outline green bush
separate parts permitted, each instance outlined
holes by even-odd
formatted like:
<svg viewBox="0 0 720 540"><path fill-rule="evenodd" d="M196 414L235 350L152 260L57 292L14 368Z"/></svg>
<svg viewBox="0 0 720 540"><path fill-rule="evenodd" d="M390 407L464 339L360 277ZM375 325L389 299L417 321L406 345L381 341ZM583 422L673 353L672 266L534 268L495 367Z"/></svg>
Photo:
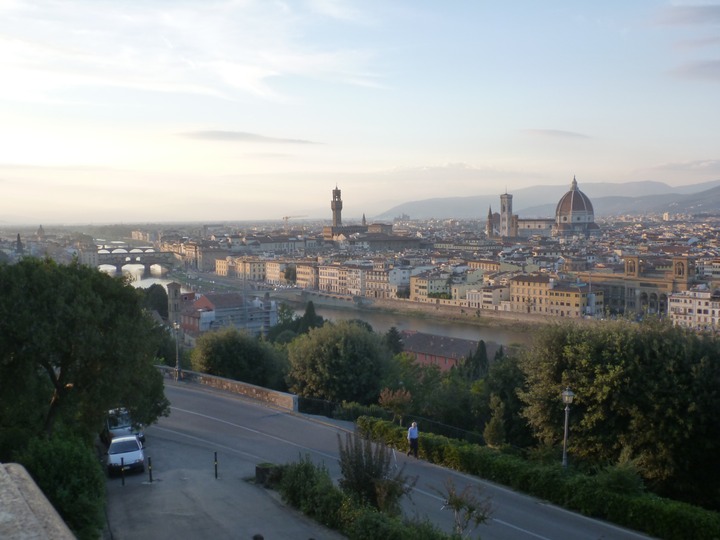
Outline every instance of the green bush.
<svg viewBox="0 0 720 540"><path fill-rule="evenodd" d="M341 524L341 515L340 510L343 504L344 497L342 493L333 483L326 468L312 463L307 456L296 463L283 466L279 487L283 500L309 516L329 527L338 528Z"/></svg>
<svg viewBox="0 0 720 540"><path fill-rule="evenodd" d="M354 421L361 416L368 416L388 420L392 420L392 414L378 405L377 404L367 405L363 405L356 402L349 402L343 401L342 403L336 406L332 413L332 417L341 420Z"/></svg>
<svg viewBox="0 0 720 540"><path fill-rule="evenodd" d="M421 438L420 446L424 457L429 461L497 482L584 514L603 519L668 540L693 538L699 540L717 540L720 536L720 514L684 503L665 499L646 493L634 468L626 464L612 466L590 475L564 470L557 459L549 459L552 453L546 448L531 454L534 459L526 460L517 455L425 433ZM391 423L368 417L361 417L356 421L359 431L378 441L400 441L404 436L404 430Z"/></svg>
<svg viewBox="0 0 720 540"><path fill-rule="evenodd" d="M351 540L447 540L457 538L442 531L432 524L426 521L409 521L396 517L391 516L370 508L365 507L356 513L356 518L342 531Z"/></svg>
<svg viewBox="0 0 720 540"><path fill-rule="evenodd" d="M404 540L408 538L405 525L400 519L369 508L359 514L352 524L343 532L352 540L375 540L379 539L388 540Z"/></svg>
<svg viewBox="0 0 720 540"><path fill-rule="evenodd" d="M16 457L17 461L24 465L42 491L77 537L82 540L98 538L104 525L104 509L106 496L104 474L94 448L77 438L55 436L49 439L37 438L30 441L26 449Z"/></svg>

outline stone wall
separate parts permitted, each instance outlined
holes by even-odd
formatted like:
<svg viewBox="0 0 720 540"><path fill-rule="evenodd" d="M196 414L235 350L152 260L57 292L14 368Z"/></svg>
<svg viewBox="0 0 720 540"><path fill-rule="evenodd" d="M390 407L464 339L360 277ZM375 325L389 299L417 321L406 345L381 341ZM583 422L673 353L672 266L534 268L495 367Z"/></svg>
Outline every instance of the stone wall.
<svg viewBox="0 0 720 540"><path fill-rule="evenodd" d="M297 412L298 408L298 401L296 395L277 391L230 379L205 374L187 370L182 370L182 381L186 383L191 383L203 385L240 395L270 404L280 408ZM175 368L168 366L157 366L167 377L175 378Z"/></svg>
<svg viewBox="0 0 720 540"><path fill-rule="evenodd" d="M76 538L22 465L14 463L0 464L0 538L73 540Z"/></svg>

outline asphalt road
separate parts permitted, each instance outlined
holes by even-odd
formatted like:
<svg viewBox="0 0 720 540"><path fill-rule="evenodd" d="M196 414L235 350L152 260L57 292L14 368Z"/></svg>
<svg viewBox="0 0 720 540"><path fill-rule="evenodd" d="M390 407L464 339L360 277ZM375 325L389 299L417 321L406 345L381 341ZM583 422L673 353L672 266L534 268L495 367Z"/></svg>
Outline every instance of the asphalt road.
<svg viewBox="0 0 720 540"><path fill-rule="evenodd" d="M146 456L152 460L152 483L148 473L120 478L108 479L108 526L105 539L142 538L214 538L250 538L259 532L266 538L333 540L341 537L283 505L275 494L246 481L254 477L256 464L264 462L288 463L305 456L325 465L334 479L339 478L338 436L344 437L353 424L294 414L272 409L242 398L182 383L166 382L166 394L172 405L172 414L147 429ZM452 529L453 513L442 509L441 491L449 478L460 491L469 485L480 488L482 496L491 498L492 516L490 522L479 527L471 537L488 540L636 540L649 537L575 514L505 488L397 453L397 459L407 475L419 477L411 498L404 504L406 516L428 519L448 532Z"/></svg>

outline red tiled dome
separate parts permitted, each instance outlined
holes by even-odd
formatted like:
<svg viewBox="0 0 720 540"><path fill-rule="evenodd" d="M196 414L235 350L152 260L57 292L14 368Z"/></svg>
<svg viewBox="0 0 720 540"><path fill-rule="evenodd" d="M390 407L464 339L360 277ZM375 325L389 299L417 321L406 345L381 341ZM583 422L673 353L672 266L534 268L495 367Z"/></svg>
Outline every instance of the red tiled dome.
<svg viewBox="0 0 720 540"><path fill-rule="evenodd" d="M560 200L556 208L556 218L561 218L561 216L571 217L572 216L578 217L580 215L592 218L588 221L593 221L594 215L594 210L591 202L587 196L577 188L577 182L574 176L570 189ZM569 218L568 222L572 222L576 220L570 219Z"/></svg>

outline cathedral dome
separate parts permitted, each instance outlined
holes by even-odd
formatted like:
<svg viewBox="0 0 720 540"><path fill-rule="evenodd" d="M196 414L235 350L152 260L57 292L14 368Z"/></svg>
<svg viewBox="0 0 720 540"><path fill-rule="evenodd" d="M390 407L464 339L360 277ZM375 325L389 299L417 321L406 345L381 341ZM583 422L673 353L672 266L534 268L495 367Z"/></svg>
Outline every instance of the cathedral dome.
<svg viewBox="0 0 720 540"><path fill-rule="evenodd" d="M594 210L591 201L583 192L578 189L576 178L574 177L571 185L571 189L561 198L556 207L555 224L553 231L554 236L572 236L576 235L593 236L599 235L600 229L594 221Z"/></svg>
<svg viewBox="0 0 720 540"><path fill-rule="evenodd" d="M569 219L565 220L559 218L564 217L570 218L571 216L576 218L581 217L591 217L590 221L594 221L594 210L591 201L583 192L578 189L576 178L574 177L571 185L571 189L560 199L556 208L556 217L559 223L564 222L571 223L574 221L587 221L586 219L578 220Z"/></svg>

